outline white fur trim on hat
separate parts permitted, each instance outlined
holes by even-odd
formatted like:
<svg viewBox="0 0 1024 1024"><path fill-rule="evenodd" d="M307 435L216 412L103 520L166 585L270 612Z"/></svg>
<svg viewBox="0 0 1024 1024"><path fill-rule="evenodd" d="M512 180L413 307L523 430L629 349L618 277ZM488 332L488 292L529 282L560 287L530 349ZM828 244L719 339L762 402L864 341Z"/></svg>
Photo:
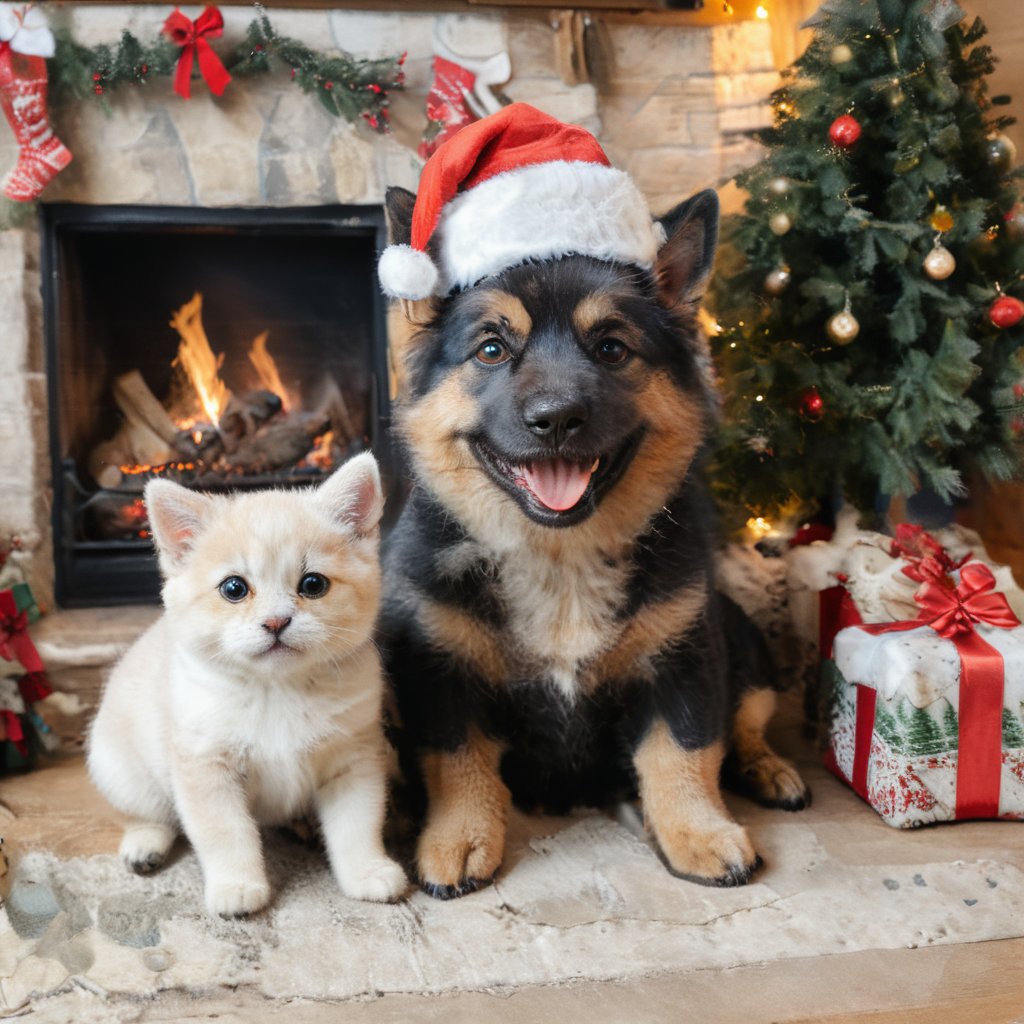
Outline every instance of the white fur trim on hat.
<svg viewBox="0 0 1024 1024"><path fill-rule="evenodd" d="M426 298L435 293L438 280L438 270L429 256L424 252L403 244L388 246L382 253L378 263L378 275L383 291L392 298L416 300Z"/></svg>
<svg viewBox="0 0 1024 1024"><path fill-rule="evenodd" d="M467 287L484 278L530 260L577 254L650 268L655 261L659 240L646 201L627 173L598 163L554 161L521 167L495 176L455 197L443 210L435 237L440 240L441 293L447 293L457 287Z"/></svg>

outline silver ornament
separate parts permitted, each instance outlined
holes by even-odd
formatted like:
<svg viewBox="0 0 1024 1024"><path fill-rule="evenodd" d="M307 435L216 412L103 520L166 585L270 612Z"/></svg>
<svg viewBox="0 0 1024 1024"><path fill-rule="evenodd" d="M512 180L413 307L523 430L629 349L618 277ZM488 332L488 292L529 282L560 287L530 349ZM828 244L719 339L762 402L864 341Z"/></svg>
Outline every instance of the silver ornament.
<svg viewBox="0 0 1024 1024"><path fill-rule="evenodd" d="M831 50L830 57L832 63L837 66L847 63L853 59L853 53L851 49L847 44L838 44Z"/></svg>
<svg viewBox="0 0 1024 1024"><path fill-rule="evenodd" d="M779 197L784 197L788 195L790 190L790 182L788 178L780 176L770 180L767 185L767 190L771 195Z"/></svg>
<svg viewBox="0 0 1024 1024"><path fill-rule="evenodd" d="M1005 134L995 134L988 137L986 141L986 156L990 165L998 171L1008 171L1012 166L1016 156L1016 146Z"/></svg>
<svg viewBox="0 0 1024 1024"><path fill-rule="evenodd" d="M843 345L851 343L859 335L860 324L849 310L844 310L831 317L826 326L827 331L830 337L836 344Z"/></svg>
<svg viewBox="0 0 1024 1024"><path fill-rule="evenodd" d="M788 233L792 226L791 218L783 211L772 216L769 222L769 227L773 234L780 237Z"/></svg>
<svg viewBox="0 0 1024 1024"><path fill-rule="evenodd" d="M940 244L936 244L926 257L923 263L923 267L926 273L931 279L939 281L944 280L950 276L956 270L956 261L952 253Z"/></svg>
<svg viewBox="0 0 1024 1024"><path fill-rule="evenodd" d="M779 267L769 272L764 281L764 291L771 296L776 297L784 293L791 281L791 273L789 267Z"/></svg>

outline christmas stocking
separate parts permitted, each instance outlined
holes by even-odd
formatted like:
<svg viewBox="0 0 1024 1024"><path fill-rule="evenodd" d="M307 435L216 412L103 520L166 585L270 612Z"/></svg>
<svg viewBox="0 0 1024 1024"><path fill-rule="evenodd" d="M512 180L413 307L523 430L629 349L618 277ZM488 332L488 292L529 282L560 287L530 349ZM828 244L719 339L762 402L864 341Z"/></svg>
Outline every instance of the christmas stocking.
<svg viewBox="0 0 1024 1024"><path fill-rule="evenodd" d="M419 155L426 159L444 142L466 125L499 109L502 105L489 87L507 81L511 73L509 55L505 47L504 30L490 20L456 15L438 18L435 24L434 43L433 79L426 101L428 125L419 148Z"/></svg>
<svg viewBox="0 0 1024 1024"><path fill-rule="evenodd" d="M47 78L46 64L43 58L17 55L6 68L0 66L0 106L13 131L20 150L17 164L0 183L0 189L10 199L24 203L36 199L51 179L71 161L73 155L54 134L49 122L46 108ZM0 54L0 65L6 63Z"/></svg>
<svg viewBox="0 0 1024 1024"><path fill-rule="evenodd" d="M53 55L54 39L37 7L22 8L0 3L0 107L13 131L20 150L17 164L0 183L0 190L10 199L22 202L34 200L57 173L71 161L73 155L54 134L47 115L46 100L48 79L45 57Z"/></svg>

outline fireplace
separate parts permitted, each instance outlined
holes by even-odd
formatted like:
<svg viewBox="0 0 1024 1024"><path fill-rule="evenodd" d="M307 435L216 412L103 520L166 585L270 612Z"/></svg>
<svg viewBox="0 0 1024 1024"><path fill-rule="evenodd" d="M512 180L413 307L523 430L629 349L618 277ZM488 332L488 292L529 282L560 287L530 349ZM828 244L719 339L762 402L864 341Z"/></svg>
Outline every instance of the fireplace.
<svg viewBox="0 0 1024 1024"><path fill-rule="evenodd" d="M54 489L53 521L57 600L65 607L156 600L160 586L141 495L146 481L156 475L204 490L309 486L349 455L370 447L388 467L386 429L389 403L383 305L375 283L375 259L384 242L381 208L357 206L273 209L215 209L54 205L44 208L42 268Z"/></svg>

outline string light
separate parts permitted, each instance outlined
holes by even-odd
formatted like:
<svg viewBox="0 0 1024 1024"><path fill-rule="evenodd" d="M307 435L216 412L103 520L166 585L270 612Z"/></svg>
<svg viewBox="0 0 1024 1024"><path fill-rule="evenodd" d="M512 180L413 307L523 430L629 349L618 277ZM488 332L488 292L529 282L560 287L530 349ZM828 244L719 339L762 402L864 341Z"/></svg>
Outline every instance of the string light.
<svg viewBox="0 0 1024 1024"><path fill-rule="evenodd" d="M758 5L755 12L756 17L761 20L765 20L769 18L769 13L767 9L762 5Z"/></svg>
<svg viewBox="0 0 1024 1024"><path fill-rule="evenodd" d="M762 539L768 535L773 531L773 525L769 520L761 516L749 518L746 522L746 528L749 534L755 542Z"/></svg>

